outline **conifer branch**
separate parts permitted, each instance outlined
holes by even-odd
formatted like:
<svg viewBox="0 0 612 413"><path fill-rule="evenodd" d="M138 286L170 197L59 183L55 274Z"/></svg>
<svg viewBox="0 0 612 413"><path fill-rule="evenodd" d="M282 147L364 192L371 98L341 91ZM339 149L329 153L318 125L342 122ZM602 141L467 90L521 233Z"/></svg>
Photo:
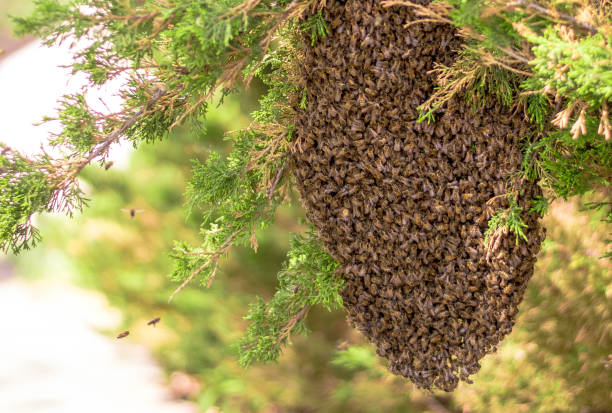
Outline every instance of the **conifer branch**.
<svg viewBox="0 0 612 413"><path fill-rule="evenodd" d="M554 20L559 20L581 28L588 31L592 34L596 34L598 32L598 28L588 23L579 21L575 17L565 13L549 9L539 4L523 0L513 0L507 4L507 8L511 9L517 6L521 6L527 9L532 10Z"/></svg>
<svg viewBox="0 0 612 413"><path fill-rule="evenodd" d="M235 231L228 237L223 242L218 248L212 251L187 251L182 248L175 248L186 256L198 256L206 255L211 257L207 261L196 269L192 271L189 275L181 284L170 296L168 302L170 303L175 296L179 293L199 274L205 269L213 264L213 269L207 280L206 286L210 288L217 272L220 258L228 253L232 247L237 236L249 229L249 225L244 225ZM269 187L265 191L268 203L271 202L283 172L285 168L286 162L282 162L281 166L277 168L274 179ZM251 236L251 243L256 251L256 242ZM258 213L254 218L262 214Z"/></svg>
<svg viewBox="0 0 612 413"><path fill-rule="evenodd" d="M383 7L387 8L397 6L406 6L412 8L415 12L416 16L424 18L412 20L404 25L405 28L415 24L430 23L447 24L451 24L454 22L448 17L448 13L451 8L449 4L444 2L439 2L431 3L426 6L407 0L384 0L382 3Z"/></svg>
<svg viewBox="0 0 612 413"><path fill-rule="evenodd" d="M245 319L251 323L239 345L240 364L246 367L256 361L272 361L277 359L292 333L306 332L304 320L310 308L316 305L322 305L329 310L343 306L340 292L343 287L343 281L336 272L338 265L323 249L312 228L306 235L293 235L291 242L291 246L282 270L278 274L279 286L273 298L267 303L260 299L253 305Z"/></svg>
<svg viewBox="0 0 612 413"><path fill-rule="evenodd" d="M275 176L274 180L270 186L267 191L267 195L268 201L271 201L274 193L282 175L285 168L286 162L282 162L284 163L279 167Z"/></svg>
<svg viewBox="0 0 612 413"><path fill-rule="evenodd" d="M311 306L306 305L299 311L289 319L289 320L280 331L280 333L277 339L277 344L279 344L289 337L289 336L297 323L305 318Z"/></svg>
<svg viewBox="0 0 612 413"><path fill-rule="evenodd" d="M107 154L111 145L118 142L129 128L133 127L143 116L147 115L152 106L160 99L168 93L163 87L157 87L154 91L150 99L142 105L142 107L127 119L120 124L113 132L102 138L100 142L96 144L87 157L76 161L71 162L76 166L57 187L62 188L65 183L71 181L81 172L84 167L88 165L96 159Z"/></svg>
<svg viewBox="0 0 612 413"><path fill-rule="evenodd" d="M246 227L242 227L229 236L217 250L203 254L212 255L212 257L198 268L191 273L187 279L178 287L174 291L169 298L168 303L170 303L174 297L184 289L189 282L211 264L214 264L214 269L207 282L207 287L210 287L216 273L218 266L218 261L222 255L226 254L231 246L234 238L246 229Z"/></svg>

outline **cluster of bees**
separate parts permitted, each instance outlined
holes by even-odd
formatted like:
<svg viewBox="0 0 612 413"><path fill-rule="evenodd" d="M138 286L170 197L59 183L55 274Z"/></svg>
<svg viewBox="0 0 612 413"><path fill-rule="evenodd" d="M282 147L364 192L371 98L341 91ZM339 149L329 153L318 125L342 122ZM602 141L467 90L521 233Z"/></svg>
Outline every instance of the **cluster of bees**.
<svg viewBox="0 0 612 413"><path fill-rule="evenodd" d="M529 213L531 199L541 193L536 183L524 181L514 186L529 240L517 243L512 232L496 240L496 250L487 252L483 240L490 219L497 209L507 207L507 181L520 167L522 156L518 140L528 132L528 124L492 98L475 110L460 96L447 101L436 113L436 122L417 122L419 106L433 93L436 83L430 71L436 63L450 65L462 43L451 26L431 23L405 24L416 18L408 7L383 8L378 0L328 0L323 11L330 33L312 46L305 40L301 66L308 107L298 112L299 151L292 155L296 183L308 215L330 254L341 264L339 270L346 282L343 297L350 323L376 345L378 354L389 360L389 369L422 387L450 391L480 369L479 360L494 349L511 328L545 234L535 213Z"/></svg>

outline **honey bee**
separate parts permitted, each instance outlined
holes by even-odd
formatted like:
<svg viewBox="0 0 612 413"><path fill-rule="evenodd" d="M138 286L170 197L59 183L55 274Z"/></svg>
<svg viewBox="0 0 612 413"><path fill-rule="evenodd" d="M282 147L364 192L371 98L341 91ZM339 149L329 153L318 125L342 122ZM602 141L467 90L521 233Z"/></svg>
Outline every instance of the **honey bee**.
<svg viewBox="0 0 612 413"><path fill-rule="evenodd" d="M337 104L338 103L342 100L342 97L340 89L338 89L334 94L334 100Z"/></svg>
<svg viewBox="0 0 612 413"><path fill-rule="evenodd" d="M333 29L337 28L341 26L342 26L342 22L341 15L337 15L330 23L330 28Z"/></svg>
<svg viewBox="0 0 612 413"><path fill-rule="evenodd" d="M114 162L113 161L109 161L104 164L104 168L105 170L109 170L114 164Z"/></svg>
<svg viewBox="0 0 612 413"><path fill-rule="evenodd" d="M134 218L136 214L141 213L145 211L144 209L137 209L131 208L129 209L121 209L122 212L130 213L129 214L132 219Z"/></svg>
<svg viewBox="0 0 612 413"><path fill-rule="evenodd" d="M115 338L119 339L123 338L129 335L129 331L127 330L122 332Z"/></svg>
<svg viewBox="0 0 612 413"><path fill-rule="evenodd" d="M157 323L161 320L161 317L157 317L153 319L148 322L147 325L151 325L155 327Z"/></svg>

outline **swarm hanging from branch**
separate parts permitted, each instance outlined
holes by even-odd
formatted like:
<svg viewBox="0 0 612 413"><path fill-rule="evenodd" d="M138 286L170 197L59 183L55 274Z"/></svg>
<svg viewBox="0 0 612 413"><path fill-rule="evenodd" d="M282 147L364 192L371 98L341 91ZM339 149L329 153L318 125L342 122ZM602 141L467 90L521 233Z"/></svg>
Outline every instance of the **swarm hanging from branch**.
<svg viewBox="0 0 612 413"><path fill-rule="evenodd" d="M425 388L437 387L449 391L479 369L479 359L496 348L501 339L510 332L544 235L535 213L528 213L531 200L541 193L535 182L521 180L510 187L506 185L521 167L520 138L529 132L528 123L491 96L484 98L484 105L475 112L461 93L448 98L435 112L436 122L418 122L418 109L434 91L436 79L431 71L436 63L451 66L462 43L451 25L427 21L411 24L416 14L407 7L384 7L374 0L331 1L322 12L329 25L329 35L312 47L305 45L302 76L307 93L306 108L298 113L298 131L301 150L294 155L296 181L308 214L327 250L340 264L338 271L346 283L342 296L352 324L376 345L378 354L389 360L390 370ZM493 231L488 250L482 241L495 210L510 207L515 219L522 219L523 239L505 231Z"/></svg>
<svg viewBox="0 0 612 413"><path fill-rule="evenodd" d="M213 96L225 97L257 75L270 87L250 128L232 134L233 151L226 158L213 152L203 164L196 160L187 193L189 207L203 211L201 246L192 247L181 241L175 248L176 267L171 277L181 283L177 293L195 279L209 285L217 274L220 260L237 244L257 248L256 230L273 222L275 208L286 200L292 172L308 214L319 235L294 236L286 267L279 273L280 288L269 303L258 301L247 318L252 322L241 347L240 363L274 360L292 334L306 331L304 320L311 306L346 307L351 322L376 344L379 354L389 360L391 370L422 386L451 390L479 368L478 361L510 331L543 236L535 211L544 214L551 198L571 196L610 185L612 166L609 103L612 93L610 1L578 0L555 2L457 0L435 1L384 0L257 0L145 2L41 0L30 18L16 20L18 33L44 36L48 46L69 36L94 42L74 55L73 71L87 74L91 87L105 83L123 73L130 79L117 93L125 99L121 112L102 115L87 105L85 93L63 97L59 117L63 130L51 140L67 154L62 160L45 155L27 158L6 147L0 148L0 249L17 253L40 240L31 218L37 212L73 212L86 204L76 178L88 163L107 165L108 149L121 139L137 144L163 139L178 123L200 126ZM605 209L608 222L612 220L608 201L594 206ZM542 198L537 181L550 192Z"/></svg>

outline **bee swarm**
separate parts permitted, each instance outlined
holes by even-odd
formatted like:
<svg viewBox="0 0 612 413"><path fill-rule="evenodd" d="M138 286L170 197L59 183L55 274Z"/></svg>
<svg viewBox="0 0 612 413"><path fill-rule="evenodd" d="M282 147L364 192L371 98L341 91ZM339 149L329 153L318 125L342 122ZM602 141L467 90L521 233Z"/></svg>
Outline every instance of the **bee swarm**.
<svg viewBox="0 0 612 413"><path fill-rule="evenodd" d="M293 155L295 178L304 205L328 252L341 264L339 270L346 282L343 297L350 323L376 345L378 354L389 360L390 370L425 388L437 387L449 391L480 369L479 360L494 349L511 328L545 234L535 214L523 212L528 241L515 242L515 234L504 234L495 243L495 251L487 253L482 240L490 217L497 208L507 207L506 184L511 174L519 170L522 158L518 139L526 133L528 124L492 99L475 111L460 97L452 99L436 112L436 123L418 122L417 107L432 94L436 83L430 71L435 62L450 65L461 42L450 25L424 23L403 27L416 17L408 7L383 8L378 0L328 0L323 12L330 33L311 46L308 40L301 63L303 80L307 95L307 109L299 111L297 122L301 150ZM526 212L531 199L540 193L535 182L522 182L518 204ZM495 204L487 206L487 201L497 196Z"/></svg>

